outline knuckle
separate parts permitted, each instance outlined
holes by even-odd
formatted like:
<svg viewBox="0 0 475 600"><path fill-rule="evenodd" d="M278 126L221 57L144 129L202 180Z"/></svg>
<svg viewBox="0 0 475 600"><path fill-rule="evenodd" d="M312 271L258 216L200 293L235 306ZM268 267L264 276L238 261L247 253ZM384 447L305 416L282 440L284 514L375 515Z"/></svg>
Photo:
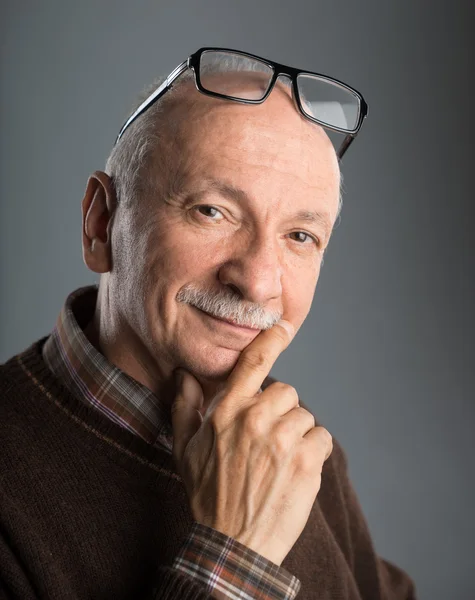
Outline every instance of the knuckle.
<svg viewBox="0 0 475 600"><path fill-rule="evenodd" d="M299 405L296 409L306 420L309 426L309 428L315 428L316 424L315 416L309 411L306 409L300 406Z"/></svg>
<svg viewBox="0 0 475 600"><path fill-rule="evenodd" d="M284 327L280 326L279 327L275 327L271 330L274 336L282 346L287 346L289 343L289 334L285 329Z"/></svg>
<svg viewBox="0 0 475 600"><path fill-rule="evenodd" d="M287 397L298 399L298 393L296 389L292 386L286 383L280 381L276 381L269 386L268 389L272 389L276 392L282 395L289 396Z"/></svg>
<svg viewBox="0 0 475 600"><path fill-rule="evenodd" d="M326 448L331 452L333 448L333 438L329 431L325 428L321 426L318 427L318 428L320 436Z"/></svg>
<svg viewBox="0 0 475 600"><path fill-rule="evenodd" d="M273 438L273 448L275 453L279 456L286 456L291 449L293 443L288 431L285 427L281 427L275 431Z"/></svg>
<svg viewBox="0 0 475 600"><path fill-rule="evenodd" d="M313 428L316 426L316 420L314 415L305 409L302 410L305 410L308 416L310 427Z"/></svg>
<svg viewBox="0 0 475 600"><path fill-rule="evenodd" d="M327 443L329 445L333 443L333 438L329 431L324 427L320 426L319 425L319 429L321 434L323 438Z"/></svg>
<svg viewBox="0 0 475 600"><path fill-rule="evenodd" d="M306 474L314 474L317 470L315 457L315 453L309 452L307 448L302 448L296 455L295 461L298 470Z"/></svg>
<svg viewBox="0 0 475 600"><path fill-rule="evenodd" d="M250 351L243 353L240 360L243 365L250 368L254 370L264 370L269 366L270 371L270 367L267 355L263 351L259 350L250 350Z"/></svg>
<svg viewBox="0 0 475 600"><path fill-rule="evenodd" d="M209 422L213 429L216 433L220 433L226 426L229 420L228 411L224 405L218 405L209 416Z"/></svg>
<svg viewBox="0 0 475 600"><path fill-rule="evenodd" d="M266 434L267 428L266 414L261 405L257 404L254 404L243 413L243 426L248 435L252 437L260 437Z"/></svg>

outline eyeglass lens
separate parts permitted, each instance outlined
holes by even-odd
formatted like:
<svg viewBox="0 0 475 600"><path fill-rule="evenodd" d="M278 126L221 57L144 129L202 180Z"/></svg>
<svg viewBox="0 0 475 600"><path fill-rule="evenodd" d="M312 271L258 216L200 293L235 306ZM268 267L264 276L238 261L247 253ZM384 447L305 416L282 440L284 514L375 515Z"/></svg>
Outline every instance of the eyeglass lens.
<svg viewBox="0 0 475 600"><path fill-rule="evenodd" d="M244 100L262 100L269 88L273 74L273 69L263 62L252 58L235 53L218 51L204 51L200 60L200 78L203 88L212 92ZM238 73L239 77L226 78L221 75L227 72Z"/></svg>
<svg viewBox="0 0 475 600"><path fill-rule="evenodd" d="M273 75L273 68L264 62L248 56L230 52L206 50L201 56L199 71L201 84L204 89L210 92L242 100L262 100L268 91ZM360 105L358 97L344 87L318 76L310 74L299 74L297 78L298 90L303 111L309 118L314 118L331 127L335 127L348 131L353 131L357 126L360 109ZM223 72L239 73L239 78L234 77L227 79L219 75Z"/></svg>

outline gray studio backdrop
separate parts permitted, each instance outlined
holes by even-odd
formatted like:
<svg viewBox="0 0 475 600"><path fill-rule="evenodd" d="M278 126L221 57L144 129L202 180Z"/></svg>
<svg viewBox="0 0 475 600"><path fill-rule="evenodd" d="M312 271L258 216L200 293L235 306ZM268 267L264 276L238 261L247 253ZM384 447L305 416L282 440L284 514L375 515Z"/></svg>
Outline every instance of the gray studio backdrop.
<svg viewBox="0 0 475 600"><path fill-rule="evenodd" d="M159 74L166 74L200 45L218 45L243 49L288 64L330 74L362 90L370 106L370 116L344 161L345 193L343 215L329 248L311 314L293 344L277 364L273 374L295 386L319 418L342 443L350 458L350 471L379 553L407 570L415 578L421 600L470 600L475 598L474 369L475 297L473 179L473 72L472 12L468 1L296 0L119 1L7 0L1 7L0 284L1 288L0 359L4 360L50 330L66 295L75 288L95 280L82 264L80 245L80 203L89 172L102 167L118 129L141 88Z"/></svg>

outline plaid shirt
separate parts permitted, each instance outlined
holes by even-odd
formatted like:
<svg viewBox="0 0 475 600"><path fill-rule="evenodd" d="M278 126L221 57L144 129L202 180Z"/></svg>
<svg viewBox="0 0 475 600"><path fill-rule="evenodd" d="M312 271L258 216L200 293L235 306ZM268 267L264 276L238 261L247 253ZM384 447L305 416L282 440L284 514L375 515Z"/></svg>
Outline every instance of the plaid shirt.
<svg viewBox="0 0 475 600"><path fill-rule="evenodd" d="M173 440L169 414L159 400L152 392L106 360L86 338L83 330L93 316L97 295L97 286L78 289L68 297L51 335L44 345L43 355L48 367L76 397L96 408L116 423L142 438L149 443L171 453ZM300 581L283 568L270 561L233 539L214 529L195 522L173 565L176 569L201 582L215 599L254 600L274 599L285 600L295 598L300 588Z"/></svg>

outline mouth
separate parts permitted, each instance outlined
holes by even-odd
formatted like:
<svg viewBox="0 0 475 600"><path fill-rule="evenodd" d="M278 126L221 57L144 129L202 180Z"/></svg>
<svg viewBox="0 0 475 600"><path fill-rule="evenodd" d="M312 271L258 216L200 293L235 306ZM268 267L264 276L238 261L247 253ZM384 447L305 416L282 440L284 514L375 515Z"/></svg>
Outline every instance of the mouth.
<svg viewBox="0 0 475 600"><path fill-rule="evenodd" d="M255 334L260 333L261 329L253 327L240 325L235 322L231 319L228 319L215 316L203 311L196 307L192 306L197 310L203 315L208 318L221 325L235 331L240 331L244 333L250 333Z"/></svg>

